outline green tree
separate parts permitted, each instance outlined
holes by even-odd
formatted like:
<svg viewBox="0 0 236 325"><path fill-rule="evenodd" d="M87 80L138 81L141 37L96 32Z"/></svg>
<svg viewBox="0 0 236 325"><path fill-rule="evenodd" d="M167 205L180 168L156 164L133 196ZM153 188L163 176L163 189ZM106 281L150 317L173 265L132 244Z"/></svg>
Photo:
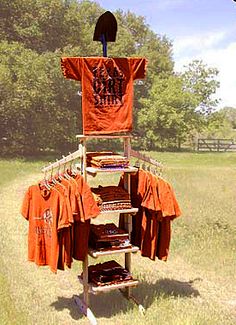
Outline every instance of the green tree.
<svg viewBox="0 0 236 325"><path fill-rule="evenodd" d="M236 108L232 107L225 107L221 109L222 114L223 114L226 119L230 124L233 130L234 129L235 131L236 127Z"/></svg>
<svg viewBox="0 0 236 325"><path fill-rule="evenodd" d="M201 131L201 136L205 138L225 138L230 139L234 137L234 134L231 122L228 119L225 114L224 110L220 110L213 113L209 116L208 115L207 120L206 127Z"/></svg>
<svg viewBox="0 0 236 325"><path fill-rule="evenodd" d="M165 146L180 147L182 143L188 139L193 143L193 137L207 129L208 121L208 115L212 114L219 100L213 97L219 84L216 79L218 72L215 68L209 68L201 61L193 61L188 65L187 69L183 74L175 75L162 74L154 80L146 99L140 101L143 106L138 116L138 126L144 135L145 145L149 148L157 146Z"/></svg>
<svg viewBox="0 0 236 325"><path fill-rule="evenodd" d="M197 110L198 108L199 113L205 115L210 114L214 111L216 107L219 102L219 98L213 98L216 91L219 86L219 81L216 79L219 71L215 68L209 67L205 64L204 64L202 60L193 60L189 65L185 67L186 71L181 75L184 81L185 89L193 93L198 101Z"/></svg>
<svg viewBox="0 0 236 325"><path fill-rule="evenodd" d="M0 64L0 115L2 124L0 136L2 148L9 153L17 153L32 154L42 149L55 149L60 150L66 146L68 147L73 142L81 121L78 114L80 103L77 94L77 88L75 84L67 84L60 71L60 61L61 53L47 53L40 55L32 50L26 49L21 45L17 43L8 44L6 41L0 44L0 55L1 59ZM64 90L66 86L67 91Z"/></svg>
<svg viewBox="0 0 236 325"><path fill-rule="evenodd" d="M138 115L138 124L142 140L142 143L145 149L151 149L167 147L172 148L180 147L181 143L185 140L193 129L197 127L197 114L195 110L197 102L195 96L190 92L184 89L183 80L177 76L171 76L167 78L156 78L150 91L147 99L142 99L141 102L143 106Z"/></svg>
<svg viewBox="0 0 236 325"><path fill-rule="evenodd" d="M76 0L69 0L65 1L59 0L14 0L10 1L4 0L0 0L0 31L1 39L9 41L16 41L22 43L28 48L32 49L40 53L47 51L53 51L60 49L69 45L74 47L81 46L81 51L80 55L85 55L94 50L96 46L91 46L91 32L93 32L96 20L102 12L102 8L94 2L88 1L77 2Z"/></svg>

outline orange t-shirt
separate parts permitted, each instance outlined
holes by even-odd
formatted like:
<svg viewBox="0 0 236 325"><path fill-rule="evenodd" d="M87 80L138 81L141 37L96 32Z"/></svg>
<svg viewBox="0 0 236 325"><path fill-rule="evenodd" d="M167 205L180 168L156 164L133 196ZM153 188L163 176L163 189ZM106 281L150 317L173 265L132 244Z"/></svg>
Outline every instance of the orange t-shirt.
<svg viewBox="0 0 236 325"><path fill-rule="evenodd" d="M170 184L161 178L157 176L157 186L158 196L160 201L162 213L163 217L171 217L171 219L173 219L180 216L181 212L177 201L174 193L173 189Z"/></svg>
<svg viewBox="0 0 236 325"><path fill-rule="evenodd" d="M88 184L81 175L76 175L75 180L77 183L77 192L76 190L77 195L77 199L79 210L79 215L73 217L75 221L80 221L85 222L85 221L95 217L100 213L100 210L95 200L90 187Z"/></svg>
<svg viewBox="0 0 236 325"><path fill-rule="evenodd" d="M63 270L64 270L64 264L65 264L70 268L71 268L72 258L72 234L71 227L66 227L62 229L61 229L59 233L58 232L59 248L58 269ZM68 217L68 222L72 225L74 220L73 219L72 209L71 202L71 193L68 182L66 180L65 182L63 178L54 185L53 189L57 190L61 194L62 194L66 202L67 213Z"/></svg>
<svg viewBox="0 0 236 325"><path fill-rule="evenodd" d="M130 178L131 180L131 202L133 207L138 208L138 212L136 214L132 219L132 225L131 240L132 244L138 246L141 250L142 236L143 236L142 225L143 218L145 217L146 209L142 205L144 198L145 198L147 204L149 204L152 208L154 204L153 200L153 196L149 193L152 189L150 185L150 180L145 171L140 169L136 174L131 174ZM124 229L124 215L121 213L119 221L119 227ZM124 188L124 178L122 177L118 185Z"/></svg>
<svg viewBox="0 0 236 325"><path fill-rule="evenodd" d="M144 210L142 221L141 232L141 246L140 244L141 255L148 257L153 260L155 260L157 245L159 234L159 225L161 218L161 207L159 199L156 188L157 184L156 177L151 173L147 171L142 171L145 177L149 179L149 188L146 192L142 201L142 206Z"/></svg>
<svg viewBox="0 0 236 325"><path fill-rule="evenodd" d="M90 226L90 219L95 217L101 212L92 194L91 190L89 186L81 175L77 175L74 180L77 184L76 192L77 196L78 210L78 214L74 214L73 237L73 252L72 254L74 259L82 261L84 260L88 252L88 246Z"/></svg>
<svg viewBox="0 0 236 325"><path fill-rule="evenodd" d="M153 261L157 255L158 259L166 261L168 257L171 238L171 220L179 216L180 216L181 212L173 190L170 184L163 179L155 176L151 172L146 172L149 177L151 181L150 185L152 188L151 194L154 200L154 209L150 206L149 202L142 201L142 206L146 206L146 212L143 217L142 224L142 243L141 250L142 256L146 256L151 258ZM155 210L155 212L150 210Z"/></svg>
<svg viewBox="0 0 236 325"><path fill-rule="evenodd" d="M25 194L21 210L23 217L29 221L28 238L28 260L34 262L38 265L49 265L52 272L56 273L58 264L59 250L58 231L66 227L70 226L68 219L66 202L62 195L57 190L53 189L49 191L37 184L30 186Z"/></svg>
<svg viewBox="0 0 236 325"><path fill-rule="evenodd" d="M132 227L131 242L139 247L142 256L155 260L156 255L160 259L166 261L168 257L171 237L171 220L180 215L180 210L172 188L166 181L161 178L155 176L150 172L140 169L135 175L131 175L131 195L132 205L139 208L138 213L132 218ZM122 219L120 219L120 226L123 227ZM120 186L123 186L123 180L120 181Z"/></svg>
<svg viewBox="0 0 236 325"><path fill-rule="evenodd" d="M96 57L63 57L61 60L61 66L65 77L81 81L82 87L82 101L83 123L83 134L107 134L119 132L128 132L132 131L132 116L133 94L133 80L140 79L145 77L147 61L145 58L118 58Z"/></svg>

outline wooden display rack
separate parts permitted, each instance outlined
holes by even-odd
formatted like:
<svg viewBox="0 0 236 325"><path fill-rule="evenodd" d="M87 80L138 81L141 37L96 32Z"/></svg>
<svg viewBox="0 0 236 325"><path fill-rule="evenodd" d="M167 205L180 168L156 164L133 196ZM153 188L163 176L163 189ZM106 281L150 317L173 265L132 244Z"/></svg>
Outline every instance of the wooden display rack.
<svg viewBox="0 0 236 325"><path fill-rule="evenodd" d="M139 306L139 311L144 315L145 309L135 298L131 292L131 288L138 285L138 280L125 281L122 283L102 286L100 287L88 282L88 254L83 262L83 278L79 276L79 280L83 286L83 299L82 299L75 295L75 300L80 309L81 313L88 317L91 324L97 324L96 318L89 307L89 294L96 294L118 289L128 300L132 301ZM87 174L91 173L94 175L101 172L107 173L118 172L124 172L124 179L125 189L131 194L130 173L137 171L137 168L133 167L125 168L121 168L118 170L103 170L96 168L87 167L86 160L86 155L87 141L91 139L123 139L124 156L130 159L131 146L130 143L131 135L104 135L92 136L78 135L79 145L80 150L82 153L82 165L81 172L86 182L87 180ZM140 250L135 246L118 250L102 251L102 252L91 249L89 249L89 255L94 258L97 258L101 256L117 254L125 254L125 267L131 274L131 254ZM123 210L109 211L101 213L101 215L107 213L121 213L124 215L125 225L125 229L130 235L132 230L132 216L138 212L137 208Z"/></svg>

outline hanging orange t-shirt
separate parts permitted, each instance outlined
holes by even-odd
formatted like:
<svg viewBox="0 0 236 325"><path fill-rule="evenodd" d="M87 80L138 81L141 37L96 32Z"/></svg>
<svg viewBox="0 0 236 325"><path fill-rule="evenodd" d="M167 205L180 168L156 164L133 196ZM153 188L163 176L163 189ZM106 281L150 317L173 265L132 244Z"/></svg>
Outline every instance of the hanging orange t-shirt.
<svg viewBox="0 0 236 325"><path fill-rule="evenodd" d="M181 211L175 196L175 194L172 187L168 182L163 179L159 177L157 177L157 188L158 196L160 201L162 213L163 217L171 217L171 219L173 219L180 216L181 215Z"/></svg>
<svg viewBox="0 0 236 325"><path fill-rule="evenodd" d="M96 57L64 57L60 60L63 73L66 78L74 79L80 81L82 85L82 102L83 124L83 134L106 134L132 131L132 116L133 94L133 81L136 79L141 79L145 77L147 61L145 58L118 58Z"/></svg>
<svg viewBox="0 0 236 325"><path fill-rule="evenodd" d="M65 227L58 232L59 250L58 266L57 268L61 270L64 270L64 264L68 265L66 266L70 268L71 268L72 260L72 233L71 228L73 227ZM71 225L73 224L74 220L73 221L72 206L71 202L72 200L72 192L67 181L62 178L62 179L57 182L53 187L53 189L57 190L61 194L62 194L66 202L68 220Z"/></svg>
<svg viewBox="0 0 236 325"><path fill-rule="evenodd" d="M74 215L73 236L73 251L72 255L74 259L82 261L84 260L88 252L88 246L90 226L90 219L96 217L101 212L93 196L89 185L85 181L82 175L78 175L73 179L77 182L76 194L77 192L78 213Z"/></svg>
<svg viewBox="0 0 236 325"><path fill-rule="evenodd" d="M181 212L173 190L170 184L161 178L155 176L151 173L140 168L137 173L131 176L131 195L132 205L139 208L138 212L132 220L132 226L131 243L140 247L141 256L148 257L154 261L156 256L161 260L166 261L168 257L171 238L171 220L181 215ZM125 185L122 178L119 185L123 187ZM120 227L123 227L122 219L120 217Z"/></svg>
<svg viewBox="0 0 236 325"><path fill-rule="evenodd" d="M172 186L166 181L160 177L156 177L157 183L157 191L161 206L161 212L162 220L159 224L158 239L156 250L156 255L158 259L166 261L168 257L171 238L171 221L181 215L181 211L175 196Z"/></svg>
<svg viewBox="0 0 236 325"><path fill-rule="evenodd" d="M132 173L130 177L131 181L131 202L133 207L138 208L138 212L136 214L132 219L132 223L131 242L132 244L137 246L141 249L142 238L143 234L142 223L144 217L146 213L146 208L141 205L145 197L147 204L153 207L154 203L153 200L153 196L149 193L152 189L150 185L150 180L147 174L144 170L140 169L137 173L133 174ZM119 227L124 229L124 215L120 213ZM123 176L120 180L119 185L124 188L124 179Z"/></svg>
<svg viewBox="0 0 236 325"><path fill-rule="evenodd" d="M67 213L67 205L64 198L57 190L53 189L49 191L45 188L41 188L39 184L30 186L25 194L21 210L23 217L29 221L28 238L28 260L35 262L38 266L49 265L52 273L57 271L59 253L59 248L58 231L64 228L70 226Z"/></svg>
<svg viewBox="0 0 236 325"><path fill-rule="evenodd" d="M141 247L140 245L141 255L144 256L151 258L149 259L155 260L157 246L159 235L159 225L162 218L161 215L161 207L159 199L156 188L157 184L156 177L151 173L147 171L141 171L149 180L149 184L150 188L145 194L141 204L144 209L145 213L143 214L141 232Z"/></svg>

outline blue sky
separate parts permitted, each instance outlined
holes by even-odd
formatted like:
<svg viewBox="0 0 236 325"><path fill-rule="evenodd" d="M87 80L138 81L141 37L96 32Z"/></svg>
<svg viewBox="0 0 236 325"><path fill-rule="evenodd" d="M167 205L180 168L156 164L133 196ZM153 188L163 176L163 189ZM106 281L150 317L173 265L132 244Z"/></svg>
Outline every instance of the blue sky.
<svg viewBox="0 0 236 325"><path fill-rule="evenodd" d="M218 80L221 84L216 96L221 99L219 107L230 106L236 107L236 3L232 0L138 0L96 0L97 3L106 10L114 11L119 8L125 11L129 10L134 13L145 17L146 22L155 33L165 35L173 42L173 52L176 71L182 71L184 66L194 59L202 59L204 63L209 66L218 68L219 72Z"/></svg>

